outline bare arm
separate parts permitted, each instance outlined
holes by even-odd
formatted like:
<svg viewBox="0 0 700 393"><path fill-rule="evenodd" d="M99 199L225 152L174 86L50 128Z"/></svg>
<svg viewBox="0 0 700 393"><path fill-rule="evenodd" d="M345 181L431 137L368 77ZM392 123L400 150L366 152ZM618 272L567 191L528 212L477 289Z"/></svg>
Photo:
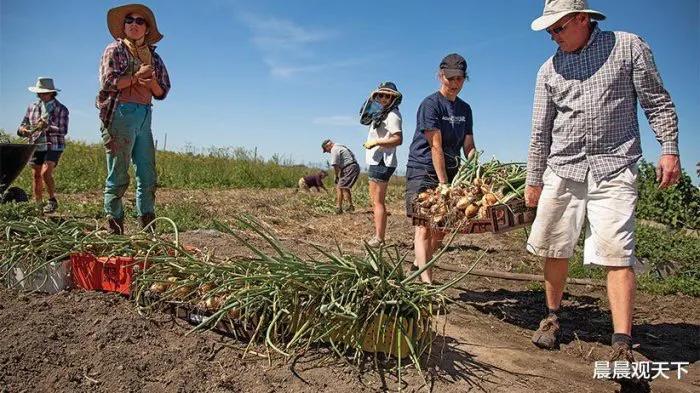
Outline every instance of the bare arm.
<svg viewBox="0 0 700 393"><path fill-rule="evenodd" d="M375 142L378 146L386 148L390 148L395 147L401 145L403 141L402 134L401 132L397 133L391 134L387 137L382 139L379 139Z"/></svg>
<svg viewBox="0 0 700 393"><path fill-rule="evenodd" d="M439 183L447 183L448 179L447 176L443 149L442 148L442 139L440 130L434 129L429 130L425 130L424 134L431 148L431 156L434 168L438 177Z"/></svg>
<svg viewBox="0 0 700 393"><path fill-rule="evenodd" d="M337 184L339 179L340 171L340 167L337 165L333 165L334 171L334 183Z"/></svg>
<svg viewBox="0 0 700 393"><path fill-rule="evenodd" d="M469 156L469 152L470 152L475 149L474 135L466 135L465 138L464 142L463 147L464 156L467 157Z"/></svg>

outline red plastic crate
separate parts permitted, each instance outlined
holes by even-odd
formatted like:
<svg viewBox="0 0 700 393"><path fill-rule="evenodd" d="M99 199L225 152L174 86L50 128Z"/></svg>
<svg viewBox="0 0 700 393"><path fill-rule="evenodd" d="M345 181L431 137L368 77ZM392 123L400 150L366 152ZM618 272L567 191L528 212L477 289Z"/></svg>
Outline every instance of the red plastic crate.
<svg viewBox="0 0 700 393"><path fill-rule="evenodd" d="M133 280L133 266L138 263L143 269L143 262L135 262L134 257L97 257L91 254L83 253L71 254L71 269L73 281L77 287L89 290L98 290L121 293L126 295L130 294L131 287Z"/></svg>

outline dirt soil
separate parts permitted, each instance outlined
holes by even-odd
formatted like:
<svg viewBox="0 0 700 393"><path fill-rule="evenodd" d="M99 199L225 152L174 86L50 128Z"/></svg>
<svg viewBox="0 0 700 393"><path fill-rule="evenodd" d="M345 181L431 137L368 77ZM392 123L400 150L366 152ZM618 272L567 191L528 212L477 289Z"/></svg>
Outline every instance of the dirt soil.
<svg viewBox="0 0 700 393"><path fill-rule="evenodd" d="M0 288L0 392L345 392L394 390L446 392L478 391L491 392L619 392L620 384L593 379L593 361L609 359L611 322L604 286L568 285L561 316L564 340L559 351L537 350L529 340L544 312L544 294L529 282L469 276L449 293L455 301L444 321L445 338L434 347L429 363L427 386L415 370L406 370L401 387L395 376L366 367L361 370L333 356L328 349L320 346L297 358L287 360L274 356L270 360L263 346L255 348L243 358L245 343L213 332L190 333L191 325L166 313L139 315L130 299L116 294L69 290L54 295L22 294ZM302 255L313 251L299 240L334 246L337 242L344 250L361 253L361 239L372 235L372 213L361 207L352 214L333 215L320 212L318 205L327 200L322 195L302 196L287 190L265 190L187 191L163 191L159 192L159 204L186 198L199 204L211 214L224 219L238 213L251 213L268 224L290 249ZM689 372L679 381L673 371L651 383L653 392L700 392L700 299L683 296L654 296L641 292L636 298L634 331L637 359L668 362L690 362ZM524 252L525 231L518 230L502 235L461 235L450 245L436 272L436 280L444 282L458 274L445 269L470 266L479 254L486 251L478 269L540 273L539 261ZM232 237L208 228L181 233L181 242L224 255L248 254ZM412 255L412 227L403 212L403 201L396 199L390 203L387 242Z"/></svg>

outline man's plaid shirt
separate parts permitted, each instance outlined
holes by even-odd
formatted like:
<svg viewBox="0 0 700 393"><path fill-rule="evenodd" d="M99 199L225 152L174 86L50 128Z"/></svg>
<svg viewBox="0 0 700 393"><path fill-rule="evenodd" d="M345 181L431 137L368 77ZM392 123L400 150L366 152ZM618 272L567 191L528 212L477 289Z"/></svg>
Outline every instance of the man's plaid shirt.
<svg viewBox="0 0 700 393"><path fill-rule="evenodd" d="M48 119L48 126L44 132L47 144L47 150L56 151L63 151L65 147L65 136L68 132L69 110L55 98L55 106ZM22 121L20 126L31 127L35 126L41 118L41 104L37 101L28 106L26 113Z"/></svg>
<svg viewBox="0 0 700 393"><path fill-rule="evenodd" d="M116 41L107 46L101 59L99 80L100 82L100 89L96 101L96 106L100 111L99 115L104 128L108 128L111 122L114 111L118 103L119 95L119 91L117 88L117 82L121 77L135 74L139 65L129 53L128 49L121 39L117 39ZM157 82L163 91L163 95L158 97L152 97L157 100L163 100L169 92L171 85L168 72L161 58L155 51L155 46L151 46L151 50L153 59L152 64Z"/></svg>
<svg viewBox="0 0 700 393"><path fill-rule="evenodd" d="M661 153L678 155L678 123L675 108L656 68L650 48L640 37L629 33L601 31L596 24L587 45L577 53L566 53L560 50L543 64L538 73L534 101L531 139L529 148L527 185L541 186L543 173L548 165L558 176L583 183L590 168L595 182L608 178L638 161L642 154L637 116L638 99L662 149Z"/></svg>

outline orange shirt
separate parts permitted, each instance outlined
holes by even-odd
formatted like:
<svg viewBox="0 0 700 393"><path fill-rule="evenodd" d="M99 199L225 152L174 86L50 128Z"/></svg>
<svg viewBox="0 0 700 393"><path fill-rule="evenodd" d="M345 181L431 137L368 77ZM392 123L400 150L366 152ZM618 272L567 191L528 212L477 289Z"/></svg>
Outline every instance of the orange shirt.
<svg viewBox="0 0 700 393"><path fill-rule="evenodd" d="M147 87L137 83L136 83L122 90L119 99L120 102L126 102L150 105L153 97L151 90Z"/></svg>

